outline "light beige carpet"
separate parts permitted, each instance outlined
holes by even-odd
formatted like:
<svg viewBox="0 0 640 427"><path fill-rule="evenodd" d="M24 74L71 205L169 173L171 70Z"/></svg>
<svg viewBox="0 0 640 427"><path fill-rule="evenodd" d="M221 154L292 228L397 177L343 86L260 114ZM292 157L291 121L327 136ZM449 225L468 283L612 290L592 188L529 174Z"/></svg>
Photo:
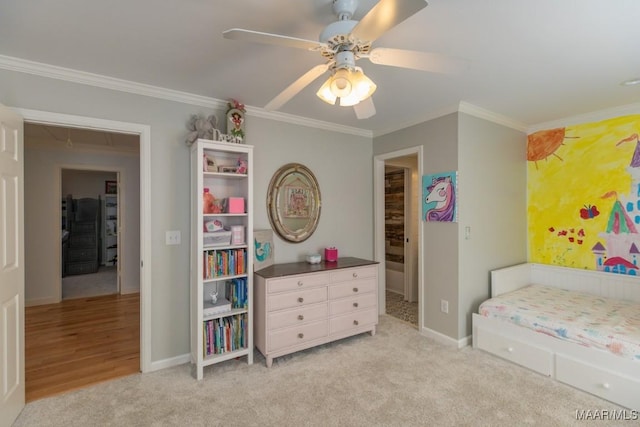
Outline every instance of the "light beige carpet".
<svg viewBox="0 0 640 427"><path fill-rule="evenodd" d="M621 409L612 404L469 347L457 350L424 337L408 324L388 316L381 316L378 333L372 337L368 333L276 359L271 369L266 368L262 356L256 356L256 363L250 366L243 359L205 368L205 378L200 383L193 379L188 364L146 374L127 377L82 390L29 403L14 426L350 426L520 426L524 425L557 426L585 425L584 421L576 421L576 410ZM618 424L628 426L634 423L626 421ZM598 426L613 424L597 421Z"/></svg>

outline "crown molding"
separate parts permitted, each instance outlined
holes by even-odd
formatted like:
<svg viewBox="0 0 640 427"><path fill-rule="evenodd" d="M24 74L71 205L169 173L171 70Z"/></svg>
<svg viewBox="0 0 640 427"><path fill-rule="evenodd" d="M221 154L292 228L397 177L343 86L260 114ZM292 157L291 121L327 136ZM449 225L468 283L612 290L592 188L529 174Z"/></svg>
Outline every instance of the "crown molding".
<svg viewBox="0 0 640 427"><path fill-rule="evenodd" d="M306 118L290 114L279 112L269 111L262 108L250 107L246 107L246 111L247 115L267 119L305 126L359 136L371 138L373 137L373 132L369 130L347 126L337 124L323 121Z"/></svg>
<svg viewBox="0 0 640 427"><path fill-rule="evenodd" d="M454 113L460 112L489 121L498 124L526 133L527 126L523 123L510 118L476 106L466 102L462 101L458 105L454 105L433 111L429 114L415 117L410 121L405 122L392 128L385 129L384 131L377 132L373 135L377 137L416 125Z"/></svg>
<svg viewBox="0 0 640 427"><path fill-rule="evenodd" d="M527 132L527 125L521 122L515 120L508 117L482 108L463 101L459 103L458 111L498 124L523 132Z"/></svg>
<svg viewBox="0 0 640 427"><path fill-rule="evenodd" d="M92 73L85 72L4 55L0 55L0 69L8 70L97 87L161 99L197 106L215 109L225 109L228 101L160 87ZM247 116L252 116L294 124L321 129L371 138L374 134L368 130L331 123L278 112L268 111L262 108L247 106Z"/></svg>
<svg viewBox="0 0 640 427"><path fill-rule="evenodd" d="M375 132L373 136L378 137L410 127L416 125L441 117L445 116L449 114L454 113L458 111L458 106L451 106L441 109L433 111L426 115L422 115L416 116L409 120L402 123L386 129Z"/></svg>
<svg viewBox="0 0 640 427"><path fill-rule="evenodd" d="M527 130L527 135L537 131L562 127L585 123L596 122L616 117L635 114L640 114L640 103L632 103L634 104L629 104L601 110L551 121L545 122L531 126Z"/></svg>

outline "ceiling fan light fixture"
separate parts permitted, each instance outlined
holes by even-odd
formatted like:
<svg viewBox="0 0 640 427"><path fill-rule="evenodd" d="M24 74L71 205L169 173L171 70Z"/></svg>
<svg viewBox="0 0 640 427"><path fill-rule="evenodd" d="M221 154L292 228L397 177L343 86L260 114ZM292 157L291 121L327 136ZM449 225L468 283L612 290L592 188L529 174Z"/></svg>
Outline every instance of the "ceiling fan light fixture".
<svg viewBox="0 0 640 427"><path fill-rule="evenodd" d="M331 105L335 105L337 98L337 96L332 93L331 88L332 77L330 77L319 89L316 94L320 99L327 103Z"/></svg>
<svg viewBox="0 0 640 427"><path fill-rule="evenodd" d="M359 97L355 91L352 91L348 96L344 97L340 97L340 106L348 107L349 106L353 106L359 103L360 101Z"/></svg>
<svg viewBox="0 0 640 427"><path fill-rule="evenodd" d="M342 68L343 69L338 69L332 77L330 85L331 91L335 96L342 98L350 95L352 91L353 85L351 79L351 74L348 69Z"/></svg>
<svg viewBox="0 0 640 427"><path fill-rule="evenodd" d="M365 75L360 67L356 67L352 74L352 79L353 91L357 94L359 101L363 101L373 94L377 88L377 86L370 78Z"/></svg>
<svg viewBox="0 0 640 427"><path fill-rule="evenodd" d="M354 69L342 68L335 71L333 75L327 79L316 94L321 99L329 104L334 105L339 98L339 106L353 106L368 98L374 93L377 88L376 84L369 78L365 75L360 67L355 67Z"/></svg>

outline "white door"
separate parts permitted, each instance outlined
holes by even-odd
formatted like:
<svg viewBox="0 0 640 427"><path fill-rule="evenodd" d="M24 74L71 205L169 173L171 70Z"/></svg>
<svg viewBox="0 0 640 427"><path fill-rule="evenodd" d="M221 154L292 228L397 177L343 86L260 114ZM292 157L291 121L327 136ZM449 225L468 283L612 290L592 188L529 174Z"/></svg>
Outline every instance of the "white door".
<svg viewBox="0 0 640 427"><path fill-rule="evenodd" d="M23 121L21 117L0 104L0 427L11 426L25 405L24 300L24 266L23 163Z"/></svg>

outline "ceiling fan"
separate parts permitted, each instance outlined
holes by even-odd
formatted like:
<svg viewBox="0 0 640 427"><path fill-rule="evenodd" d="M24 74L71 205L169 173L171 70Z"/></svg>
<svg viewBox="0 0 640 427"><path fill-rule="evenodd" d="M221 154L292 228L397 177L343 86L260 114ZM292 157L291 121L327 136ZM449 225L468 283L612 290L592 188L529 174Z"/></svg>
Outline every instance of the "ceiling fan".
<svg viewBox="0 0 640 427"><path fill-rule="evenodd" d="M387 31L426 7L428 3L424 0L381 0L359 21L351 20L358 4L358 0L333 0L333 10L339 19L324 28L319 37L319 41L314 41L281 35L234 28L223 32L223 36L228 39L238 40L298 48L318 52L325 58L325 62L312 68L281 92L264 107L268 110L277 110L324 73L330 71L330 76L317 92L317 96L327 103L353 107L357 117L362 120L373 116L376 111L371 96L376 89L375 83L365 75L361 67L355 65L358 59L367 58L371 63L426 71L447 73L461 71L468 67L466 61L447 57L439 54L390 48L372 48L372 43Z"/></svg>

